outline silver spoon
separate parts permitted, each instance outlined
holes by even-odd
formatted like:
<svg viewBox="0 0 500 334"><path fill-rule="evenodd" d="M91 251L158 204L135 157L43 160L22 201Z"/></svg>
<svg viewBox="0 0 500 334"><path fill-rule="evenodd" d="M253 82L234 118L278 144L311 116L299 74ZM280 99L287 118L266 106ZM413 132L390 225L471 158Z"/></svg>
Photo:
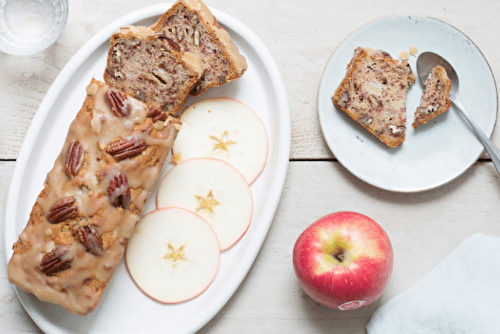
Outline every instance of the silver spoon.
<svg viewBox="0 0 500 334"><path fill-rule="evenodd" d="M425 86L425 81L434 66L439 65L444 67L452 83L450 93L450 99L457 109L467 121L475 134L489 155L498 173L500 173L500 150L484 133L474 122L466 111L459 99L457 93L459 85L459 80L457 74L452 66L442 57L432 52L424 52L419 55L417 61L417 71L421 84Z"/></svg>

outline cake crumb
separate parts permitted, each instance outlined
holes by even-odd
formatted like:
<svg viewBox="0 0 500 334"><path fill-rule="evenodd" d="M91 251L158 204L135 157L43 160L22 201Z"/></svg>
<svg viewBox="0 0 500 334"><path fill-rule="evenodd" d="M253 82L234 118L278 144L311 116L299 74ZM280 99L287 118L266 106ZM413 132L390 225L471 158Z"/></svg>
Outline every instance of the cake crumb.
<svg viewBox="0 0 500 334"><path fill-rule="evenodd" d="M402 60L408 60L409 58L409 53L405 51L400 51L399 54L399 58Z"/></svg>

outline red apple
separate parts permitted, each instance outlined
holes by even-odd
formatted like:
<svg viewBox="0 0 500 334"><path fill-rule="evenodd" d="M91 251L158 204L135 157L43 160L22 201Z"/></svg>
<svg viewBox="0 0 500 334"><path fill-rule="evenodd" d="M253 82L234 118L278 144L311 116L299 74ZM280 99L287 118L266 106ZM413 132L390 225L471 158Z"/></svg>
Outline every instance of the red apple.
<svg viewBox="0 0 500 334"><path fill-rule="evenodd" d="M345 211L329 214L312 223L298 238L293 249L293 265L300 285L311 298L322 305L335 309L348 310L367 306L379 298L385 290L391 275L393 266L393 251L389 237L380 225L369 217L359 213Z"/></svg>

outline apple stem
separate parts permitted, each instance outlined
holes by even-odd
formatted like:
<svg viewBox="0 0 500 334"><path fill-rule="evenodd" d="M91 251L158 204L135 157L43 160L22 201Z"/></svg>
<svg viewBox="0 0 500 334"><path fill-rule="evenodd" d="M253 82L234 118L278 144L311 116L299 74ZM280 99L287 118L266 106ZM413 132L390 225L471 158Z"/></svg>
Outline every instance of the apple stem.
<svg viewBox="0 0 500 334"><path fill-rule="evenodd" d="M331 256L341 263L345 260L345 253L343 249L342 248L337 248L333 253L332 251Z"/></svg>

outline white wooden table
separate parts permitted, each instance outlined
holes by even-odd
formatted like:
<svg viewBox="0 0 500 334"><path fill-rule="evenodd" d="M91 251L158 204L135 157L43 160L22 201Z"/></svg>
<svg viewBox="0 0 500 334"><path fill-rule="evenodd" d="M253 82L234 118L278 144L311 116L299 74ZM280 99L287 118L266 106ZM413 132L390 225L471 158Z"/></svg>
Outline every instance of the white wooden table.
<svg viewBox="0 0 500 334"><path fill-rule="evenodd" d="M337 162L324 142L318 121L317 90L322 71L333 51L351 32L368 22L391 15L424 15L443 20L461 30L480 48L490 65L496 80L500 80L500 45L497 40L500 35L500 2L496 0L459 1L425 0L410 2L398 0L357 0L256 0L251 2L239 0L206 0L207 5L223 10L249 26L265 43L276 60L285 82L291 109L292 125L292 145L288 175L283 195L269 234L253 267L235 294L221 311L202 329L203 333L366 333L365 326L378 306L415 283L465 238L477 231L500 237L500 179L487 156L483 156L460 178L434 190L409 194L393 193L375 188L358 179ZM7 280L4 247L3 223L7 190L21 144L35 112L54 79L79 47L110 22L132 11L159 2L151 0L70 0L70 14L66 28L57 42L44 52L28 57L17 57L0 54L0 227L0 333L37 333L41 332L22 308ZM306 226L321 216L338 210L352 210L371 216L383 226L391 237L395 253L394 273L386 291L379 301L363 309L347 312L337 312L320 306L306 297L297 284L291 263L291 252L295 239ZM500 146L500 129L493 133L493 140Z"/></svg>

